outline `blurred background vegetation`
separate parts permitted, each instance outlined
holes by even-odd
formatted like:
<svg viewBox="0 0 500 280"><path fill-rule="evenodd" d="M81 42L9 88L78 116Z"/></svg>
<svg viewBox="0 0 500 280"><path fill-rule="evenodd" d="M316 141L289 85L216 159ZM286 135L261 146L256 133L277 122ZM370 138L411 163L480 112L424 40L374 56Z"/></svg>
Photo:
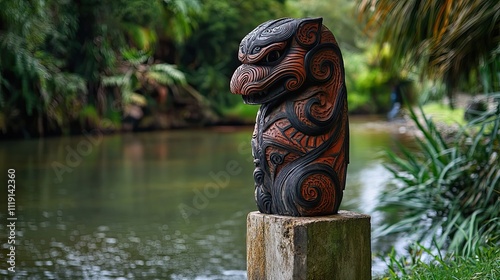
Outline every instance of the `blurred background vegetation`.
<svg viewBox="0 0 500 280"><path fill-rule="evenodd" d="M96 128L106 130L167 128L253 121L257 108L243 105L239 97L230 94L228 87L229 79L238 64L236 54L240 39L264 20L282 17L322 17L339 40L344 56L351 114L380 114L389 111L391 86L401 81L407 100L437 100L446 96L452 106L455 91L476 94L498 90L499 53L498 3L494 1L440 1L401 1L370 1L258 0L252 1L226 0L127 0L108 1L86 0L58 0L24 1L1 0L0 23L0 135L12 137L29 137L80 133L84 130Z"/></svg>
<svg viewBox="0 0 500 280"><path fill-rule="evenodd" d="M439 268L447 267L449 258L441 258L440 250L445 250L462 263L470 263L473 271L478 267L477 256L491 255L483 267L492 275L481 279L497 279L500 272L489 269L491 263L498 263L500 200L500 104L500 2L493 0L452 1L342 0L331 1L309 0L125 0L104 1L94 0L0 0L0 138L27 138L54 135L80 134L93 129L103 131L140 130L228 124L253 123L258 106L243 105L240 97L229 93L229 79L238 65L237 51L240 40L260 23L270 19L284 17L322 17L339 41L344 57L350 114L386 114L391 107L390 95L394 86L399 85L408 105L427 104L423 110L408 110L418 136L416 146L389 153L387 167L394 175L394 184L377 200L381 209L398 216L399 222L380 227L378 235L414 232L414 240L438 249L438 253L421 245L409 249L411 261L389 255L390 279L404 276L420 278L411 274L430 268L419 259L427 250ZM438 126L422 112L446 112L446 126ZM458 119L460 124L454 131L443 130ZM436 278L437 271L422 278ZM471 101L465 104L460 100L464 97Z"/></svg>

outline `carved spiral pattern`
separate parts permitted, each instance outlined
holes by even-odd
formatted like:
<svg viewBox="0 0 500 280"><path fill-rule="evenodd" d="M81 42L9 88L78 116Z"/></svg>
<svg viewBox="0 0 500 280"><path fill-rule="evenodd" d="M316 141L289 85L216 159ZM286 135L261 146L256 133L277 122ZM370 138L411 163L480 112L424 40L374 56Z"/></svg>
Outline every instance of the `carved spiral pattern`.
<svg viewBox="0 0 500 280"><path fill-rule="evenodd" d="M308 135L317 136L329 131L333 128L333 124L340 119L339 110L335 111L331 101L325 99L326 92L318 91L315 95L308 98L308 99L296 101L288 101L286 104L286 108L287 116L293 126L298 130Z"/></svg>
<svg viewBox="0 0 500 280"><path fill-rule="evenodd" d="M316 22L316 24L310 24L310 22L306 20L306 21L301 22L297 31L296 38L297 41L301 46L306 47L312 46L316 44L319 40L319 34L321 26L321 22Z"/></svg>
<svg viewBox="0 0 500 280"><path fill-rule="evenodd" d="M310 74L309 78L313 81L319 83L323 83L328 81L334 79L332 82L337 84L341 81L335 80L335 78L339 79L341 75L334 76L334 72L340 72L343 67L342 63L339 59L339 52L337 52L338 48L333 44L324 44L315 48L308 53L305 61L307 70Z"/></svg>
<svg viewBox="0 0 500 280"><path fill-rule="evenodd" d="M276 153L272 153L270 156L270 160L273 165L279 165L283 163L284 157L282 154Z"/></svg>
<svg viewBox="0 0 500 280"><path fill-rule="evenodd" d="M252 150L255 166L254 174L255 188L255 198L259 211L265 213L296 216L311 216L333 214L337 212L343 195L348 161L348 137L347 96L344 81L344 69L341 53L334 36L322 23L322 18L315 19L282 19L269 21L260 25L242 40L238 57L243 64L234 73L230 84L231 92L242 95L245 102L251 104L261 104L252 141ZM274 60L269 59L269 53L273 54Z"/></svg>
<svg viewBox="0 0 500 280"><path fill-rule="evenodd" d="M294 199L298 212L306 212L312 215L325 212L336 212L338 206L336 202L337 200L336 196L340 194L338 179L334 176L335 172L328 166L321 164L316 164L305 169L302 173L298 175L298 181L294 191L295 195Z"/></svg>
<svg viewBox="0 0 500 280"><path fill-rule="evenodd" d="M265 177L263 170L261 168L257 167L258 168L255 168L253 175L254 176L254 180L256 184L260 185L264 183L264 175Z"/></svg>
<svg viewBox="0 0 500 280"><path fill-rule="evenodd" d="M272 207L273 203L272 202L272 197L270 193L264 190L263 186L261 185L256 185L255 192L255 200L258 201L257 205L260 212L265 213L271 213L273 212Z"/></svg>

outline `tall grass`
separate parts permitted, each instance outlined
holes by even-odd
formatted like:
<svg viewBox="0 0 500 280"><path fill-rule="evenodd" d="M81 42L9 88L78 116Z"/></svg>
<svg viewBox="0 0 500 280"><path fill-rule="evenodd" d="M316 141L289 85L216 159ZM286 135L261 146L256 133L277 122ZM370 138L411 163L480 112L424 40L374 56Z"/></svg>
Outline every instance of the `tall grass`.
<svg viewBox="0 0 500 280"><path fill-rule="evenodd" d="M399 256L393 251L390 254L387 263L389 270L384 276L378 277L382 279L462 279L493 280L500 279L500 248L496 247L491 247L478 249L473 257L462 257L451 255L443 255L439 250L436 254L420 244L417 244L412 247L412 255L403 257ZM424 251L429 258L425 259L422 258Z"/></svg>
<svg viewBox="0 0 500 280"><path fill-rule="evenodd" d="M379 209L392 209L398 212L401 219L396 223L383 226L378 232L379 235L388 235L398 233L412 233L418 242L428 242L434 239L436 247L461 256L471 256L481 247L489 245L500 246L500 105L497 104L496 109L488 111L461 128L451 139L446 139L431 119L425 116L420 107L420 115L410 109L410 115L422 137L416 139L418 148L414 151L400 146L399 153L388 151L389 162L385 167L393 174L394 182L392 187L381 195ZM496 93L491 97L498 102L500 93Z"/></svg>

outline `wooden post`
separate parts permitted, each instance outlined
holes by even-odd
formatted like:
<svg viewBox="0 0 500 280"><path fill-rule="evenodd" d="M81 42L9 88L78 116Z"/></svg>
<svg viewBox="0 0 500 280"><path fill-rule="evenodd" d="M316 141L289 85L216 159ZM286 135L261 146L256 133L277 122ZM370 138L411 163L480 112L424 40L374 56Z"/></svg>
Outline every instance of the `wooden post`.
<svg viewBox="0 0 500 280"><path fill-rule="evenodd" d="M250 212L247 218L247 271L249 280L302 279L339 279L343 280L354 279L371 279L370 216L347 211L340 211L335 215L312 217L298 217L271 215L258 212Z"/></svg>

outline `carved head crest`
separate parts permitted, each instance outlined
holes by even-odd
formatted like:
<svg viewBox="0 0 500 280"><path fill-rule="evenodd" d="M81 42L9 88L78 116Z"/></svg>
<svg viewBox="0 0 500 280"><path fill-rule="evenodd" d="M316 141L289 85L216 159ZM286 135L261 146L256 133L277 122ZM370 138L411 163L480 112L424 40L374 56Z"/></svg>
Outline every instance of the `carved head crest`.
<svg viewBox="0 0 500 280"><path fill-rule="evenodd" d="M230 89L232 93L242 95L246 104L265 104L291 93L301 89L306 82L308 86L315 83L325 82L331 79L334 71L339 71L338 76L344 76L341 56L336 40L330 31L322 25L322 18L300 19L282 18L284 19L271 20L261 24L242 39L239 48L238 57L242 64L234 73L230 83Z"/></svg>

